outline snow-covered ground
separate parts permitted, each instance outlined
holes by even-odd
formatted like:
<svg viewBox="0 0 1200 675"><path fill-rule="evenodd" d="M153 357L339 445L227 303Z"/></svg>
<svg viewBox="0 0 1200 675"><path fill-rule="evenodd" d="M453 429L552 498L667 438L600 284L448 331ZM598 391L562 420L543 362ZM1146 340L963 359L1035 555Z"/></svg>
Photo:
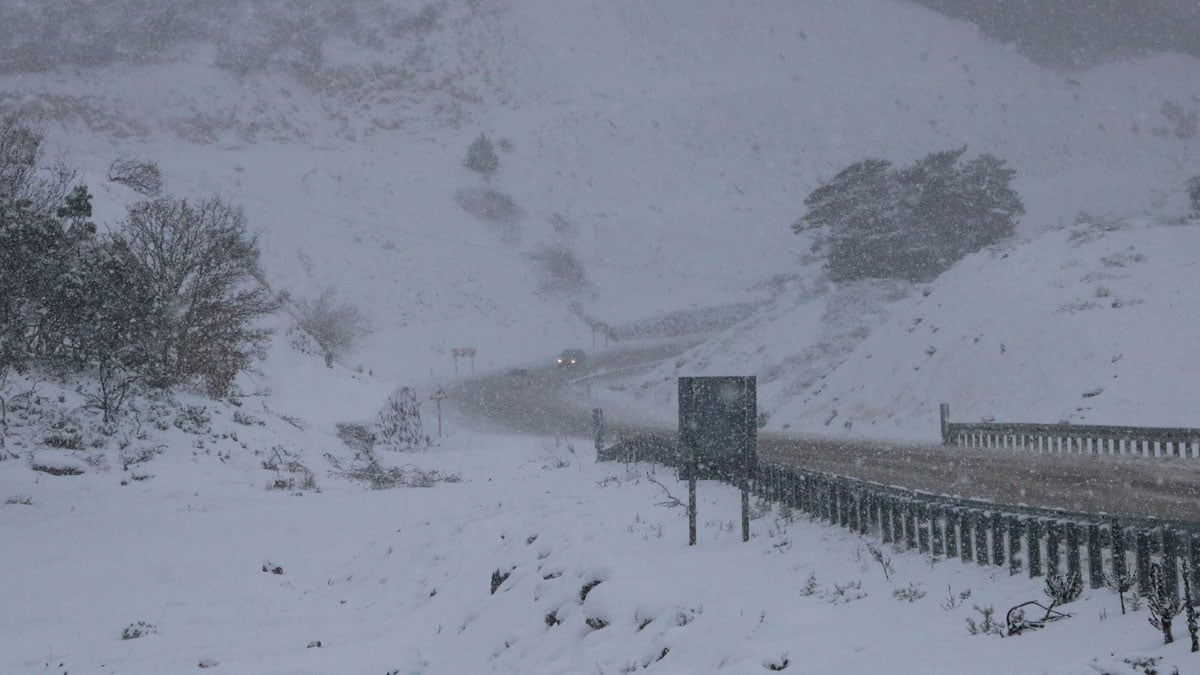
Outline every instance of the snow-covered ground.
<svg viewBox="0 0 1200 675"><path fill-rule="evenodd" d="M435 470L461 480L424 488L376 489L326 473L330 465L315 453L295 455L314 470L317 491L265 490L278 476L260 465L271 453L241 450L220 435L236 426L222 419L211 434L163 433L165 452L123 473L110 451L81 475L58 476L32 471L24 460L0 461L0 536L4 543L0 581L0 673L187 673L202 668L246 674L727 672L954 673L1133 673L1127 662L1149 656L1190 673L1200 657L1187 652L1186 636L1165 649L1144 608L1122 616L1113 590L1086 590L1082 599L1062 608L1074 616L1015 638L969 632L993 608L999 621L1010 607L1027 600L1046 600L1040 582L989 568L884 547L873 557L877 541L757 503L749 543L741 543L737 492L716 482L700 484L698 546L688 548L685 509L666 504L687 491L669 472L646 465L596 464L586 440L494 436L450 425L439 446L414 453L384 452L386 462ZM286 446L289 426L276 420L263 427L238 427L242 441L258 448L272 434Z"/></svg>

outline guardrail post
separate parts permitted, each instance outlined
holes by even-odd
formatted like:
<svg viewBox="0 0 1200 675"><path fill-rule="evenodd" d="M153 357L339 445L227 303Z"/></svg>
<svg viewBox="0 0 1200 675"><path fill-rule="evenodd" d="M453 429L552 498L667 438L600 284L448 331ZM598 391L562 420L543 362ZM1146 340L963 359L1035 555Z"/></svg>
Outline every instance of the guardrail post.
<svg viewBox="0 0 1200 675"><path fill-rule="evenodd" d="M893 497L884 494L879 501L880 538L882 543L891 543L894 541L892 527L892 505Z"/></svg>
<svg viewBox="0 0 1200 675"><path fill-rule="evenodd" d="M985 511L973 511L973 527L975 535L975 553L976 563L981 566L987 566L989 561L988 546L988 530Z"/></svg>
<svg viewBox="0 0 1200 675"><path fill-rule="evenodd" d="M914 515L916 523L918 543L918 551L921 553L930 553L930 524L928 514L929 513L927 504L923 502L919 502L914 505Z"/></svg>
<svg viewBox="0 0 1200 675"><path fill-rule="evenodd" d="M1065 523L1065 531L1067 563L1067 571L1069 575L1082 577L1080 555L1080 533L1078 524L1072 520Z"/></svg>
<svg viewBox="0 0 1200 675"><path fill-rule="evenodd" d="M1179 597L1178 561L1179 555L1178 537L1176 532L1169 527L1164 526L1161 530L1162 536L1162 565L1167 591L1174 596Z"/></svg>
<svg viewBox="0 0 1200 675"><path fill-rule="evenodd" d="M1044 521L1047 538L1047 559L1046 572L1048 576L1055 576L1059 574L1061 569L1059 543L1060 545L1060 524L1056 521Z"/></svg>
<svg viewBox="0 0 1200 675"><path fill-rule="evenodd" d="M972 535L972 530L974 523L973 514L969 509L958 508L956 517L960 526L960 536L959 540L961 560L965 563L973 562L974 556L974 551Z"/></svg>
<svg viewBox="0 0 1200 675"><path fill-rule="evenodd" d="M1187 534L1188 540L1188 554L1187 558L1189 562L1188 569L1190 583L1194 593L1200 592L1200 534L1193 532Z"/></svg>
<svg viewBox="0 0 1200 675"><path fill-rule="evenodd" d="M936 558L943 556L945 551L945 527L946 523L944 509L941 505L930 505L930 512L931 533L932 541L932 555Z"/></svg>
<svg viewBox="0 0 1200 675"><path fill-rule="evenodd" d="M860 527L861 504L862 494L860 489L855 489L850 481L847 479L844 494L846 497L845 521L844 525L852 532L858 532Z"/></svg>
<svg viewBox="0 0 1200 675"><path fill-rule="evenodd" d="M917 520L917 511L915 501L910 499L903 502L903 517L905 525L905 543L908 549L914 549L917 545L917 531L918 527Z"/></svg>
<svg viewBox="0 0 1200 675"><path fill-rule="evenodd" d="M1127 548L1124 528L1117 519L1113 519L1110 525L1111 553L1111 563L1113 579L1119 583L1127 577L1127 565L1126 552Z"/></svg>
<svg viewBox="0 0 1200 675"><path fill-rule="evenodd" d="M1022 530L1020 521L1018 517L1010 514L1007 518L1009 551L1009 570L1011 575L1019 574L1021 570L1022 559L1020 554L1022 546L1021 538Z"/></svg>
<svg viewBox="0 0 1200 675"><path fill-rule="evenodd" d="M872 494L869 487L864 483L860 483L860 487L858 495L858 520L859 524L858 531L861 535L866 535L870 529L870 519Z"/></svg>
<svg viewBox="0 0 1200 675"><path fill-rule="evenodd" d="M1140 592L1144 595L1149 593L1150 585L1150 566L1151 562L1150 551L1150 532L1138 529L1135 533L1136 564L1137 566L1137 581Z"/></svg>
<svg viewBox="0 0 1200 675"><path fill-rule="evenodd" d="M996 566L1003 566L1005 559L1004 530L1001 513L998 511L993 511L990 515L990 528L992 535L992 563Z"/></svg>
<svg viewBox="0 0 1200 675"><path fill-rule="evenodd" d="M1042 575L1041 537L1041 521L1035 517L1026 518L1025 527L1028 564L1029 574L1030 578L1035 578Z"/></svg>
<svg viewBox="0 0 1200 675"><path fill-rule="evenodd" d="M1090 588L1101 588L1104 584L1102 564L1102 554L1100 536L1100 526L1094 522L1087 525L1087 553L1088 559Z"/></svg>
<svg viewBox="0 0 1200 675"><path fill-rule="evenodd" d="M945 510L946 522L946 557L951 558L958 557L959 549L959 527L960 515L957 507L951 507Z"/></svg>

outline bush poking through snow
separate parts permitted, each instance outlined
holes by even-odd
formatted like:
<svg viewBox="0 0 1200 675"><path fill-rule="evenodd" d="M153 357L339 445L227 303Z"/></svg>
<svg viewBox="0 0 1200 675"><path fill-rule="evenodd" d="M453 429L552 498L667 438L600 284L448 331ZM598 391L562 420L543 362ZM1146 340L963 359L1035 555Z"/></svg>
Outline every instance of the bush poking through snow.
<svg viewBox="0 0 1200 675"><path fill-rule="evenodd" d="M491 579L491 587L490 594L494 595L500 587L510 576L512 570L506 572L502 572L498 569L493 572Z"/></svg>
<svg viewBox="0 0 1200 675"><path fill-rule="evenodd" d="M782 671L788 668L790 661L786 654L780 654L779 656L772 659L764 660L763 667L771 671Z"/></svg>
<svg viewBox="0 0 1200 675"><path fill-rule="evenodd" d="M350 448L359 453L371 453L377 441L376 435L367 425L348 423L338 423L336 427L338 437Z"/></svg>
<svg viewBox="0 0 1200 675"><path fill-rule="evenodd" d="M977 622L974 617L967 617L966 620L968 632L972 635L984 635L993 634L1003 637L1004 633L1001 625L995 618L995 611L993 606L989 605L984 608L974 604L974 609L980 614L980 618Z"/></svg>
<svg viewBox="0 0 1200 675"><path fill-rule="evenodd" d="M122 640L127 640L136 639L151 634L157 633L156 627L152 624L143 621L139 621L124 628L121 635Z"/></svg>
<svg viewBox="0 0 1200 675"><path fill-rule="evenodd" d="M586 583L581 587L580 594L580 603L584 602L591 591L603 581L597 579Z"/></svg>
<svg viewBox="0 0 1200 675"><path fill-rule="evenodd" d="M1051 607L1067 604L1079 598L1083 589L1082 579L1079 574L1071 574L1065 575L1051 574L1046 576L1044 592L1051 601Z"/></svg>
<svg viewBox="0 0 1200 675"><path fill-rule="evenodd" d="M947 586L947 599L940 604L943 609L948 611L961 605L971 596L971 590L969 589L955 593L950 585Z"/></svg>
<svg viewBox="0 0 1200 675"><path fill-rule="evenodd" d="M364 481L373 489L385 489L397 487L431 487L439 483L460 483L462 479L461 474L448 474L433 470L427 470L411 465L396 467L385 467L371 454L367 454L350 462L348 466L341 460L327 453L325 457L335 469L330 474L354 480Z"/></svg>
<svg viewBox="0 0 1200 675"><path fill-rule="evenodd" d="M893 591L893 597L899 600L910 602L914 602L926 596L926 592L921 588L919 584L914 584L910 582L908 586L903 588L898 588Z"/></svg>

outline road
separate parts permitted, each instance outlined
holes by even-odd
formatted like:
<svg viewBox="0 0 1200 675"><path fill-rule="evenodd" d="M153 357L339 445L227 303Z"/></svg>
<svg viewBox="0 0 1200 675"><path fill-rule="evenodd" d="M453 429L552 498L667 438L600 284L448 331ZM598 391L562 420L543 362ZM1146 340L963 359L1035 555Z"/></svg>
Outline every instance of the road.
<svg viewBox="0 0 1200 675"><path fill-rule="evenodd" d="M1045 454L1015 450L913 445L865 440L830 439L780 434L760 434L759 456L815 470L919 490L1003 503L1132 517L1152 517L1200 522L1200 460ZM591 389L616 373L650 367L681 352L688 344L675 341L609 350L589 356L589 363L582 369L548 367L527 369L528 376L505 373L484 374L461 381L446 390L458 413L473 424L502 431L550 436L590 438L593 434ZM635 419L606 409L606 426L628 433L671 430L674 424Z"/></svg>

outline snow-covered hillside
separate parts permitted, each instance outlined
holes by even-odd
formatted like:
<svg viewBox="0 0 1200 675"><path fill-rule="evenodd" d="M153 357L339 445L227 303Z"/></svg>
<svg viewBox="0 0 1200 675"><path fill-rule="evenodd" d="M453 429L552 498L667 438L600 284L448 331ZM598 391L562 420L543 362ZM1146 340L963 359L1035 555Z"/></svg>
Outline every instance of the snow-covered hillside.
<svg viewBox="0 0 1200 675"><path fill-rule="evenodd" d="M770 414L768 428L821 434L929 441L939 440L939 403L950 403L952 419L1169 426L1195 426L1193 403L1200 395L1200 368L1195 361L1194 335L1200 328L1194 284L1200 240L1200 221L1149 222L1090 219L972 255L930 284L863 282L840 289L795 290L774 301L766 311L726 331L682 357L631 382L617 383L604 396L635 399L667 420L675 413L675 377L680 375L750 373L759 375L759 409Z"/></svg>
<svg viewBox="0 0 1200 675"><path fill-rule="evenodd" d="M1028 236L1073 222L1080 210L1103 215L1177 214L1183 210L1183 181L1200 170L1199 138L1187 121L1200 107L1196 59L1167 54L1067 74L1041 69L967 25L899 1L771 3L749 9L718 1L563 3L523 0L492 9L473 2L443 3L429 22L415 5L375 51L336 35L326 41L319 70L230 69L230 47L184 41L160 60L3 77L0 110L38 111L61 153L85 171L102 218L116 219L134 195L103 178L112 159L129 155L159 160L173 194L221 194L246 208L251 225L261 230L269 280L297 297L312 297L327 287L368 310L379 330L352 362L400 379L449 374L451 347L476 346L484 368L542 359L571 343L588 345L591 320L617 324L674 310L765 299L761 284L779 274L807 274L799 260L807 243L789 231L806 193L852 161L871 155L903 162L937 149L968 145L970 154L989 151L1011 162L1028 211L1020 230ZM467 146L481 131L501 143L501 169L489 181L462 166ZM565 287L547 273L547 252L565 253L583 276ZM412 78L395 79L393 69L413 68Z"/></svg>

